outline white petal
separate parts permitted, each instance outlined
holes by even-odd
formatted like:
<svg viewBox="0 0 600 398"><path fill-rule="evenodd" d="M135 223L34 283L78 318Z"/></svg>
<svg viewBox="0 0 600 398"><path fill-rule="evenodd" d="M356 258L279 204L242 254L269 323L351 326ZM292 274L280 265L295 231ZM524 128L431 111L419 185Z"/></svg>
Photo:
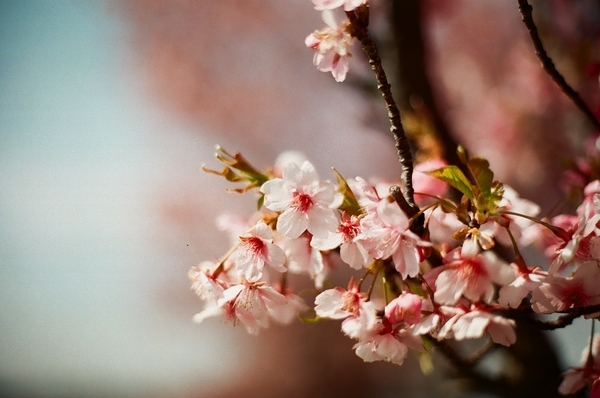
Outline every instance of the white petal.
<svg viewBox="0 0 600 398"><path fill-rule="evenodd" d="M287 237L293 239L297 238L305 231L308 226L308 221L305 215L297 210L293 208L289 208L278 216L276 228L278 232Z"/></svg>

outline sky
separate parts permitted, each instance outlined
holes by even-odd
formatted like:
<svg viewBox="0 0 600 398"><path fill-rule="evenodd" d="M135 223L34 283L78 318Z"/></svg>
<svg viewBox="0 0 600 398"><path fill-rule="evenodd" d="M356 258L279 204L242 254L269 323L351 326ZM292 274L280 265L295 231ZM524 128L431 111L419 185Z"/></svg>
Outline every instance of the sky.
<svg viewBox="0 0 600 398"><path fill-rule="evenodd" d="M192 128L164 113L145 98L127 47L128 28L108 4L98 1L2 1L0 7L0 246L0 390L15 396L76 396L84 392L90 396L166 396L190 388L201 382L208 386L225 369L235 371L235 360L227 349L232 333L207 326L201 328L191 322L192 313L175 312L161 304L156 289L176 271L185 281L185 270L190 267L155 242L160 222L155 206L162 191L156 188L171 177L175 152L179 163L187 163L194 173L199 172L201 148L208 147L188 132Z"/></svg>

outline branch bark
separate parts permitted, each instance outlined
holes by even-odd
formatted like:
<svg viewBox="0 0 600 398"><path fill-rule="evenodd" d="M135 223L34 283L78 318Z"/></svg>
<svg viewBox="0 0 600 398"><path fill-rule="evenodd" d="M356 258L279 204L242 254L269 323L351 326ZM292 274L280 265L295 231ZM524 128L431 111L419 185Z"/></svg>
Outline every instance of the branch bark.
<svg viewBox="0 0 600 398"><path fill-rule="evenodd" d="M535 49L535 53L541 61L543 68L547 73L559 87L571 100L576 106L586 117L591 123L595 129L600 130L600 122L582 99L577 91L570 86L562 75L556 68L552 60L545 51L532 15L533 11L533 7L529 4L528 0L518 0L519 8L523 21L528 31Z"/></svg>
<svg viewBox="0 0 600 398"><path fill-rule="evenodd" d="M391 91L391 86L389 83L375 44L370 36L367 28L368 22L368 6L362 6L355 12L345 12L353 28L353 34L361 44L363 51L367 56L371 67L376 77L378 90L380 91L386 106L390 123L390 130L394 138L399 160L402 167L402 171L401 178L404 185L403 196L413 216L420 210L414 200L414 191L412 182L413 166L413 158L410 145L403 127L400 113Z"/></svg>

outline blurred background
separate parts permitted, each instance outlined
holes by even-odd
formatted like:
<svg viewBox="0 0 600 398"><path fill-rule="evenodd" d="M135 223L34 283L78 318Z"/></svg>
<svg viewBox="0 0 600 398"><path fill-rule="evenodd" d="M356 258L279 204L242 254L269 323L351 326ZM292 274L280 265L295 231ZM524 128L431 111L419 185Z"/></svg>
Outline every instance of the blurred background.
<svg viewBox="0 0 600 398"><path fill-rule="evenodd" d="M312 66L312 53L303 46L305 36L324 25L310 1L253 0L193 1L16 1L1 0L0 5L0 383L0 395L10 397L176 397L259 397L350 396L394 396L400 387L406 397L432 396L435 387L422 376L413 357L401 368L383 364L364 365L351 351L352 341L340 335L338 322L273 328L257 337L215 319L196 326L190 318L203 307L188 286L187 269L203 260L218 257L228 248L227 236L214 228L214 217L224 211L245 214L253 209L252 199L225 193L226 183L201 171L201 165L219 168L213 156L215 143L243 154L259 167L267 167L283 149L303 150L326 178L332 165L344 175L396 179L400 171L382 107L358 48L352 61L349 81L341 85ZM431 0L422 2L418 28L423 30L425 68L420 69L430 84L438 114L449 135L473 152L488 158L498 176L549 210L561 197L556 175L564 160L583 150L583 143L594 131L539 67L514 0ZM557 66L595 109L598 105L598 76L585 73L586 67L600 59L598 42L600 7L596 0L573 1L536 2L535 16ZM401 65L414 54L396 54L392 2L373 1L373 33L383 53ZM563 367L578 363L589 326L582 322L552 335ZM403 74L390 65L403 105Z"/></svg>

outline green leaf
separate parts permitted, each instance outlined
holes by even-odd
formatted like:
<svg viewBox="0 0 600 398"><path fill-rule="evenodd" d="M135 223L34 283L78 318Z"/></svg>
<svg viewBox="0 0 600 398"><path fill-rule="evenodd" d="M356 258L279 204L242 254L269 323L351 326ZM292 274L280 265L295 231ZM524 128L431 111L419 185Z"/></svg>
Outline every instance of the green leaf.
<svg viewBox="0 0 600 398"><path fill-rule="evenodd" d="M264 194L261 194L258 199L257 202L257 210L260 210L262 207L264 203L264 198L265 198Z"/></svg>
<svg viewBox="0 0 600 398"><path fill-rule="evenodd" d="M349 215L359 215L363 213L362 209L359 204L354 194L348 185L346 181L342 175L333 167L333 171L335 175L338 186L338 192L342 194L344 198L342 205L340 206L340 210L345 211Z"/></svg>
<svg viewBox="0 0 600 398"><path fill-rule="evenodd" d="M445 166L439 169L429 171L426 173L445 182L459 191L472 200L474 199L474 191L473 187L467 178L457 166L452 165L448 166Z"/></svg>
<svg viewBox="0 0 600 398"><path fill-rule="evenodd" d="M490 168L489 162L485 159L477 157L473 157L469 159L467 165L477 184L480 193L487 197L491 196L491 190L493 182L494 175Z"/></svg>

